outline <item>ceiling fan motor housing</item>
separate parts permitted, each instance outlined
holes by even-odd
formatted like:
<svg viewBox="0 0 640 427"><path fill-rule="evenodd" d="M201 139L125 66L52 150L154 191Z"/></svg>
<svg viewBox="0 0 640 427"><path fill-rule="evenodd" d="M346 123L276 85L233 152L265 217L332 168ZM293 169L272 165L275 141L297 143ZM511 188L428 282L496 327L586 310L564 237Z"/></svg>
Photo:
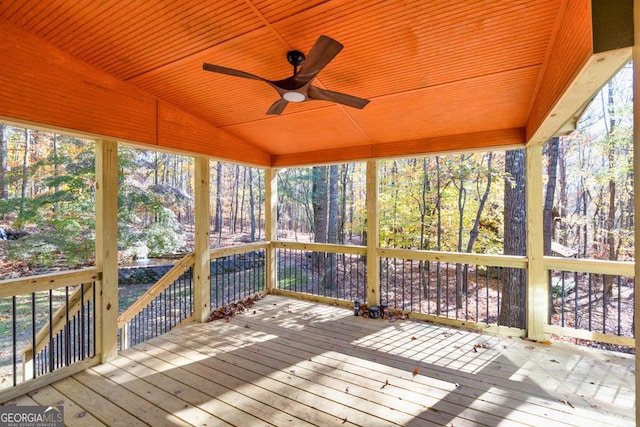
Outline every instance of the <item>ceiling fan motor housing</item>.
<svg viewBox="0 0 640 427"><path fill-rule="evenodd" d="M295 67L299 66L303 63L305 59L305 55L300 51L296 50L292 50L292 51L287 52L287 59L289 63Z"/></svg>

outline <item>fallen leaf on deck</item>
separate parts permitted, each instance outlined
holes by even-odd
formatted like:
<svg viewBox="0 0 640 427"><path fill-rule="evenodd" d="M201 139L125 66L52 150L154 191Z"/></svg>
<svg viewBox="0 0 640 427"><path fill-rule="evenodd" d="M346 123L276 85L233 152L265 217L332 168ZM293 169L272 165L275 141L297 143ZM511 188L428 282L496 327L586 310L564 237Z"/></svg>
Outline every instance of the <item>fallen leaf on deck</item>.
<svg viewBox="0 0 640 427"><path fill-rule="evenodd" d="M389 386L389 384L388 380L386 380L384 385L382 385L381 389L384 389L388 384Z"/></svg>
<svg viewBox="0 0 640 427"><path fill-rule="evenodd" d="M552 359L551 358L550 362L555 363L561 363L557 361L558 360Z"/></svg>
<svg viewBox="0 0 640 427"><path fill-rule="evenodd" d="M475 351L476 353L478 348L486 349L490 349L490 345L489 345L485 343L476 343L478 344L474 344L473 349L474 353Z"/></svg>
<svg viewBox="0 0 640 427"><path fill-rule="evenodd" d="M575 406L570 402L566 400L558 400L562 403L571 407L571 408L575 408Z"/></svg>
<svg viewBox="0 0 640 427"><path fill-rule="evenodd" d="M412 336L411 339L412 341L418 339L414 336Z"/></svg>
<svg viewBox="0 0 640 427"><path fill-rule="evenodd" d="M345 417L342 422L342 424L345 424L347 421L347 417Z"/></svg>
<svg viewBox="0 0 640 427"><path fill-rule="evenodd" d="M413 377L414 377L420 374L420 372L419 367L415 367L417 368L414 368L413 373Z"/></svg>

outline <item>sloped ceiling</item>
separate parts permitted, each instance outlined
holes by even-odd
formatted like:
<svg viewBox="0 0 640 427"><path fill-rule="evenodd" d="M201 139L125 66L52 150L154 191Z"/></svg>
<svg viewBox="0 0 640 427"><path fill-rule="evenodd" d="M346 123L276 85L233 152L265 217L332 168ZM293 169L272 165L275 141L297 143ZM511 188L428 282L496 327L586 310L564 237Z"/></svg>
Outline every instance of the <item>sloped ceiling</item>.
<svg viewBox="0 0 640 427"><path fill-rule="evenodd" d="M492 135L503 145L525 143L525 132L566 6L562 0L410 1L235 0L129 1L0 0L0 19L30 33L70 55L193 116L267 153L277 164L313 162L314 153L326 161L375 156L377 147L395 147L394 153L418 151L415 141L433 141L458 135L475 135L468 139L478 145L491 145L493 141L477 142ZM320 34L335 38L346 47L316 78L316 86L372 100L362 111L324 101L290 103L281 116L266 116L265 111L278 97L275 91L263 82L216 74L201 70L203 62L239 69L273 80L289 77L293 70L286 60L286 51L296 49L307 53Z"/></svg>

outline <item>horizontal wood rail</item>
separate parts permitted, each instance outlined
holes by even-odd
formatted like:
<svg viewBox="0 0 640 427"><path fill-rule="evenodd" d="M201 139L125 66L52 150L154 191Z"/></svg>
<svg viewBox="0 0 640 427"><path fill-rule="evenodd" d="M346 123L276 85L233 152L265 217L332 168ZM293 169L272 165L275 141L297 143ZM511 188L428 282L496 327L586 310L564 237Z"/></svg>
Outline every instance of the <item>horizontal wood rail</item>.
<svg viewBox="0 0 640 427"><path fill-rule="evenodd" d="M591 259L570 259L555 257L544 257L544 269L549 270L574 272L591 273L596 274L617 275L631 277L635 277L635 262L614 261Z"/></svg>
<svg viewBox="0 0 640 427"><path fill-rule="evenodd" d="M269 242L257 242L228 247L210 249L210 257L211 259L244 253L256 250L267 249L269 248L270 244Z"/></svg>
<svg viewBox="0 0 640 427"><path fill-rule="evenodd" d="M444 262L462 264L471 264L500 267L523 268L527 268L528 262L526 256L495 255L468 253L421 250L378 248L377 253L378 257L387 258L399 258L411 260L418 260L436 262Z"/></svg>
<svg viewBox="0 0 640 427"><path fill-rule="evenodd" d="M350 254L357 255L366 255L366 246L344 245L337 244L315 243L285 242L286 241L275 241L271 243L273 248L278 249L287 249L311 251L333 253Z"/></svg>
<svg viewBox="0 0 640 427"><path fill-rule="evenodd" d="M561 327L561 326L545 324L544 327L544 332L550 334L555 334L561 336L583 340L600 342L602 343L620 345L635 348L635 338L631 337L625 337L612 334L605 334L600 332L581 329L576 329L572 327Z"/></svg>
<svg viewBox="0 0 640 427"><path fill-rule="evenodd" d="M8 279L0 280L0 298L5 298L42 291L46 291L69 286L74 286L83 283L95 282L101 279L101 270L97 268L85 268L85 269L55 273L45 274L15 279Z"/></svg>
<svg viewBox="0 0 640 427"><path fill-rule="evenodd" d="M186 255L176 263L173 267L126 310L118 317L118 329L122 328L142 310L154 300L159 295L164 291L182 275L187 270L194 265L194 254L192 253Z"/></svg>

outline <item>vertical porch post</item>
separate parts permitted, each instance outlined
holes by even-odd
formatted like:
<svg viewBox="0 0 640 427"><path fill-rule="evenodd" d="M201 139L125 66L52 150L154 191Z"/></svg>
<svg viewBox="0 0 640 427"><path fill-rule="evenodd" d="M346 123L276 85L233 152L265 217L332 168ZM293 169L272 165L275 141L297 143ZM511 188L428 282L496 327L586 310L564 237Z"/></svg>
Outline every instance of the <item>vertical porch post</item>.
<svg viewBox="0 0 640 427"><path fill-rule="evenodd" d="M266 292L269 293L274 289L277 278L277 266L275 253L275 249L271 243L277 240L277 202L278 198L277 179L278 170L274 168L267 168L265 171L265 240L270 243L266 252L265 269Z"/></svg>
<svg viewBox="0 0 640 427"><path fill-rule="evenodd" d="M196 157L194 170L195 184L195 231L194 254L195 258L194 269L194 302L193 317L195 322L206 322L210 313L210 192L210 163L208 158L200 157Z"/></svg>
<svg viewBox="0 0 640 427"><path fill-rule="evenodd" d="M118 232L117 225L118 203L118 155L117 142L110 140L100 140L96 142L95 153L96 197L95 230L96 234L95 245L96 267L102 270L101 286L97 294L96 309L96 353L100 355L100 359L103 364L117 355L118 280L118 263L117 250Z"/></svg>
<svg viewBox="0 0 640 427"><path fill-rule="evenodd" d="M543 232L542 166L542 144L533 144L526 147L526 198L527 220L527 237L526 241L528 262L527 281L527 337L533 340L542 342L545 338L544 333L544 326L548 313L548 285L543 262L544 251Z"/></svg>
<svg viewBox="0 0 640 427"><path fill-rule="evenodd" d="M367 303L371 306L377 306L380 302L379 263L377 253L377 249L379 245L378 210L378 161L370 159L367 163L367 168L366 172L367 180L366 184L367 192L366 196L367 200Z"/></svg>

